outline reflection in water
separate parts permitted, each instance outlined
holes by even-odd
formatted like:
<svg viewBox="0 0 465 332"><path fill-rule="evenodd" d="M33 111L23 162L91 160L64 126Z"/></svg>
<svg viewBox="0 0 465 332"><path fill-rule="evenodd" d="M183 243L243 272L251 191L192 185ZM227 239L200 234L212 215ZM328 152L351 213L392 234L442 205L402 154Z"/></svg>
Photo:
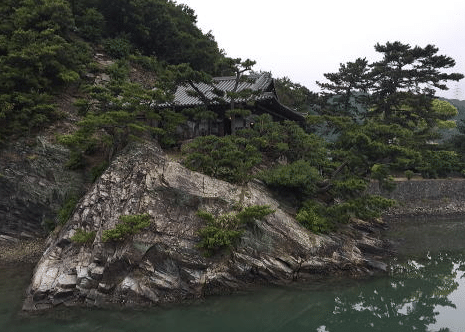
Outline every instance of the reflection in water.
<svg viewBox="0 0 465 332"><path fill-rule="evenodd" d="M465 331L465 247L459 239L464 232L465 223L455 224L441 222L441 227L427 226L434 231L427 241L417 235L425 230L420 231L418 225L410 228L416 235L403 234L407 256L398 258L391 263L390 275L362 280L332 279L285 287L264 288L256 291L233 296L213 297L201 302L187 305L141 310L106 310L61 308L41 315L26 316L18 314L24 289L31 272L23 273L20 268L9 271L0 269L0 331L13 331L17 332L36 331L59 332L88 331L208 331L262 331L266 332L293 331L329 331L333 332L344 331ZM441 240L432 241L432 235L447 228L453 230ZM454 244L446 248L447 243Z"/></svg>
<svg viewBox="0 0 465 332"><path fill-rule="evenodd" d="M460 288L465 288L464 270L465 266L465 253L441 252L393 262L390 276L373 278L369 280L329 280L291 287L266 288L253 293L242 294L230 297L214 297L197 304L144 310L120 310L59 309L47 314L23 318L15 314L11 315L7 322L0 322L0 327L10 327L6 331L63 331L64 327L68 331L229 331L414 331L450 331L465 330L461 325L450 326L447 321L437 326L437 319L445 308L456 308L455 304L450 300L450 295ZM465 308L458 307L456 315L465 316Z"/></svg>
<svg viewBox="0 0 465 332"><path fill-rule="evenodd" d="M335 298L334 312L325 325L327 331L359 331L363 330L378 331L427 331L429 325L435 324L441 307L456 307L448 297L453 292L458 289L460 279L457 278L458 273L463 274L459 269L464 267L465 254L454 254L447 252L443 252L433 255L427 255L422 258L412 259L402 262L393 262L391 277L384 279L382 283L378 282L367 284L359 294L348 292ZM441 331L448 331L444 327Z"/></svg>

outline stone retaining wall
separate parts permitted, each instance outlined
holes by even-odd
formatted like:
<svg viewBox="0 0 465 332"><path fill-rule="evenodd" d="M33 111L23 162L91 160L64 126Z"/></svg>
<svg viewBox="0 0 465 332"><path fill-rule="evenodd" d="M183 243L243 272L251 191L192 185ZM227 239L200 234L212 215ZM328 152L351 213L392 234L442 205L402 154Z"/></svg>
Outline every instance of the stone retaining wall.
<svg viewBox="0 0 465 332"><path fill-rule="evenodd" d="M408 217L418 217L422 218L431 217L454 217L465 216L465 179L457 178L459 179L440 179L396 181L397 186L393 192L381 191L377 182L373 182L369 188L369 193L379 195L397 200L398 205L385 213L384 219L396 219Z"/></svg>

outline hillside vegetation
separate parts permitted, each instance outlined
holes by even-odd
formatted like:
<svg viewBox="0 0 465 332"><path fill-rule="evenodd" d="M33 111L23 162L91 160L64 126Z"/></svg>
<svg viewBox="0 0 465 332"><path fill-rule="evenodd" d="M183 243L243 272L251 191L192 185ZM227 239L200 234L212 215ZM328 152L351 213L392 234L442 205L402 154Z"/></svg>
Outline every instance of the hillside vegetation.
<svg viewBox="0 0 465 332"><path fill-rule="evenodd" d="M315 93L286 78L276 80L276 89L283 102L308 116L304 126L290 121L274 122L269 115L256 116L254 128L240 130L226 137L206 136L197 138L182 147L183 163L190 168L227 181L241 184L256 177L285 197L297 210L296 219L313 232L329 232L353 218L373 220L395 202L365 193L369 181L376 180L387 190L393 187L392 174L421 174L424 178L460 174L464 167L463 128L459 126L459 135L437 145L447 128L455 128L456 107L435 97L436 90L446 89L445 83L462 79L463 74L445 72L456 64L452 58L439 54L435 45L413 46L399 42L374 45L381 59L370 64L364 57L341 65L337 72L324 74L326 81L319 84L323 92ZM5 0L0 5L0 145L20 136L32 134L69 115L57 108L61 93L71 86L78 90L81 97L76 102L78 122L76 132L56 137L72 150L72 156L67 165L71 168L85 168L87 157L100 152L109 161L132 140L155 139L166 149L180 149L181 143L176 129L188 121L214 120L217 114L208 109L208 99L202 107L179 112L152 107L171 101L177 84L209 83L214 75L235 75L242 80L253 68L255 61L227 58L210 33L205 34L196 25L196 17L192 8L167 0ZM109 64L103 67L94 60L97 53L111 57ZM245 115L248 111L234 108L234 96L228 116ZM148 74L152 79L143 81L134 77L134 70ZM97 84L95 77L109 77ZM94 177L104 170L105 162Z"/></svg>

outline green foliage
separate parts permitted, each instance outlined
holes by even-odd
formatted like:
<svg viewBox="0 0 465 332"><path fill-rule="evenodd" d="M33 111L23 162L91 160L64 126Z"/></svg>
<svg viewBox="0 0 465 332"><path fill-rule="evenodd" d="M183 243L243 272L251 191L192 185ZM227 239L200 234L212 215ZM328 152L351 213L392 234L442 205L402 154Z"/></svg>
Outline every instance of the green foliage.
<svg viewBox="0 0 465 332"><path fill-rule="evenodd" d="M132 46L130 42L127 38L121 37L117 37L119 38L112 38L105 40L103 44L104 48L108 55L109 55L116 58L124 58L128 57L131 52L132 48Z"/></svg>
<svg viewBox="0 0 465 332"><path fill-rule="evenodd" d="M136 55L133 54L129 56L129 60L133 63L141 66L146 71L158 73L162 71L162 66L160 62L153 56L150 56Z"/></svg>
<svg viewBox="0 0 465 332"><path fill-rule="evenodd" d="M12 135L23 134L32 130L40 129L54 121L61 115L57 113L53 96L68 84L78 82L90 60L89 45L75 38L76 33L88 40L96 43L102 40L107 54L119 58L129 58L141 64L146 68L160 70L160 66L154 60L153 55L171 64L189 63L196 70L205 70L214 74L216 63L224 57L211 34L203 34L197 26L194 11L187 6L164 0L107 1L99 0L23 0L19 1L5 0L0 6L0 143ZM165 136L161 136L164 145L172 145L175 140L172 132L167 131ZM83 107L80 112L85 115L90 110ZM130 56L134 51L142 54ZM158 131L157 135L165 133Z"/></svg>
<svg viewBox="0 0 465 332"><path fill-rule="evenodd" d="M326 217L334 222L345 223L349 222L351 217L359 218L363 220L370 221L380 217L383 211L390 207L395 205L395 200L387 199L383 197L374 195L363 195L357 198L349 199L341 203L332 205L327 208L325 212Z"/></svg>
<svg viewBox="0 0 465 332"><path fill-rule="evenodd" d="M407 180L411 180L413 178L414 174L415 173L411 170L406 170L404 173L407 179Z"/></svg>
<svg viewBox="0 0 465 332"><path fill-rule="evenodd" d="M113 229L104 230L102 234L102 242L115 241L122 241L128 237L135 234L139 233L143 229L150 225L150 214L142 214L140 215L125 215L120 217L121 222L117 224Z"/></svg>
<svg viewBox="0 0 465 332"><path fill-rule="evenodd" d="M387 165L383 164L374 164L371 168L371 177L379 181L380 187L387 190L391 190L395 189L395 184L392 177L389 173L389 168Z"/></svg>
<svg viewBox="0 0 465 332"><path fill-rule="evenodd" d="M312 104L316 102L317 98L317 95L301 84L292 82L288 77L284 77L275 79L275 88L280 102L285 105L289 107L298 111L303 112L308 111Z"/></svg>
<svg viewBox="0 0 465 332"><path fill-rule="evenodd" d="M78 80L85 64L89 59L88 46L82 43L72 40L70 32L74 23L67 2L63 0L41 0L35 1L29 0L15 1L5 0L0 6L0 20L3 24L0 33L0 142L10 135L20 135L33 130L42 128L57 119L59 115L56 111L56 107L52 96L63 87Z"/></svg>
<svg viewBox="0 0 465 332"><path fill-rule="evenodd" d="M335 225L329 221L324 216L325 207L321 204L315 201L310 200L305 202L302 208L298 212L296 216L296 220L306 228L316 234L324 233L328 233L335 229Z"/></svg>
<svg viewBox="0 0 465 332"><path fill-rule="evenodd" d="M364 192L367 188L367 180L363 179L363 178L351 176L346 177L341 179L333 180L331 189L330 190L331 194L335 197L347 199L345 198L352 198L355 196L359 196L361 192Z"/></svg>
<svg viewBox="0 0 465 332"><path fill-rule="evenodd" d="M341 64L338 72L324 74L325 78L330 82L324 83L316 82L324 90L323 95L327 105L323 112L327 115L335 115L338 117L342 116L351 118L353 121L357 121L363 108L368 102L367 95L367 91L370 84L368 68L369 68L368 61L364 58L359 58L352 62L348 62L345 64Z"/></svg>
<svg viewBox="0 0 465 332"><path fill-rule="evenodd" d="M285 121L282 123L274 122L269 114L265 114L255 117L253 135L249 136L254 143L267 158L274 159L284 155L290 162L302 159L306 160L315 166L325 169L328 163L326 142L320 137L314 134L308 133L296 123L292 121ZM237 133L238 136L243 136L243 133Z"/></svg>
<svg viewBox="0 0 465 332"><path fill-rule="evenodd" d="M117 152L126 146L129 141L152 134L164 140L168 140L174 136L175 132L174 128L185 118L170 111L163 112L155 109L151 106L153 102L162 102L167 100L167 95L161 90L146 89L142 85L129 82L125 76L128 71L126 62L118 62L108 70L113 79L106 86L96 85L85 87L89 95L87 101L79 101L86 109L86 113L78 124L79 129L72 134L57 137L61 143L81 153L88 151L98 145L107 153L110 158ZM150 121L160 121L160 127L150 126Z"/></svg>
<svg viewBox="0 0 465 332"><path fill-rule="evenodd" d="M235 216L230 214L226 215L223 215L212 222L207 221L207 226L199 230L198 234L202 238L198 246L198 247L205 250L205 256L210 257L216 252L224 248L233 246L243 233L243 230L238 227Z"/></svg>
<svg viewBox="0 0 465 332"><path fill-rule="evenodd" d="M235 183L241 183L247 181L250 177L250 170L261 161L261 156L257 148L246 139L241 137L231 135L222 137L212 136L197 137L190 143L183 147L183 152L186 156L183 162L189 168L223 180Z"/></svg>
<svg viewBox="0 0 465 332"><path fill-rule="evenodd" d="M86 8L82 15L76 16L76 24L78 29L78 33L84 38L93 42L98 42L102 37L104 32L105 24L105 19L103 15L95 8Z"/></svg>
<svg viewBox="0 0 465 332"><path fill-rule="evenodd" d="M95 231L87 232L85 230L81 229L77 229L74 235L70 238L71 240L72 241L79 244L84 244L93 242L95 238L96 234L96 232Z"/></svg>
<svg viewBox="0 0 465 332"><path fill-rule="evenodd" d="M85 162L82 153L78 151L74 150L72 150L70 154L69 160L65 163L65 167L71 170L83 169L85 166Z"/></svg>
<svg viewBox="0 0 465 332"><path fill-rule="evenodd" d="M351 218L358 218L363 220L370 221L380 217L383 211L390 207L395 205L395 201L374 195L362 195L352 198L333 204L323 204L314 200L308 200L304 202L297 214L296 218L298 222L311 231L317 234L322 233L328 233L335 230L338 223L348 223Z"/></svg>
<svg viewBox="0 0 465 332"><path fill-rule="evenodd" d="M90 171L91 181L94 182L101 176L108 167L108 165L109 165L107 161L104 161L98 165L93 167Z"/></svg>
<svg viewBox="0 0 465 332"><path fill-rule="evenodd" d="M446 177L450 174L454 172L459 172L463 168L463 164L460 160L459 155L454 151L438 150L440 151L425 151L422 156L422 162L417 168L424 178L429 178Z"/></svg>
<svg viewBox="0 0 465 332"><path fill-rule="evenodd" d="M334 160L345 163L347 168L359 176L365 177L369 172L373 178L378 179L383 186L392 187L392 182L389 177L389 170L423 169L432 176L437 172L434 162L430 163L430 151L435 151L431 143L441 138L441 127L450 127L454 124L449 119L457 114L457 110L448 103L434 98L435 88L441 90L447 89L445 82L461 80L463 74L444 72L456 63L452 58L437 54L438 50L435 46L415 47L398 42L388 43L384 45L377 44L374 49L381 54L382 60L369 64L364 58L341 65L339 72L324 75L329 82L318 84L325 90L324 95L327 104L321 111L327 121L326 125L338 133L335 143ZM440 165L446 169L452 169L446 165Z"/></svg>
<svg viewBox="0 0 465 332"><path fill-rule="evenodd" d="M205 70L211 73L215 70L215 63L224 56L219 48L211 33L204 34L196 25L196 17L194 11L187 6L173 1L159 0L135 0L131 1L109 0L71 0L79 34L95 42L101 37L109 39L119 39L122 35L128 41L121 44L117 41L111 48L118 57L124 56L128 45L147 56L156 55L158 59L172 64L189 63L197 70Z"/></svg>
<svg viewBox="0 0 465 332"><path fill-rule="evenodd" d="M271 209L270 206L266 205L261 206L259 205L255 205L247 207L246 207L236 214L236 218L238 219L240 224L244 224L248 225L252 224L255 220L260 220L264 218L266 216L275 212L275 210Z"/></svg>
<svg viewBox="0 0 465 332"><path fill-rule="evenodd" d="M78 198L75 196L70 196L70 197L66 199L63 205L58 212L58 221L60 225L64 225L68 220L71 216L78 201Z"/></svg>
<svg viewBox="0 0 465 332"><path fill-rule="evenodd" d="M44 126L57 119L58 115L53 101L52 94L62 87L79 79L79 74L84 67L83 65L88 59L87 47L70 39L69 31L73 25L71 13L67 4L64 0L36 1L25 0L21 1L7 1L0 4L0 20L2 24L0 31L0 94L0 143L8 136L21 134Z"/></svg>
<svg viewBox="0 0 465 332"><path fill-rule="evenodd" d="M258 177L268 185L275 187L288 188L293 190L297 190L299 194L308 197L316 193L318 188L317 183L322 180L318 170L307 161L302 159L287 165L282 165L272 169L261 172Z"/></svg>
<svg viewBox="0 0 465 332"><path fill-rule="evenodd" d="M268 206L250 206L237 213L230 213L221 215L215 218L211 213L199 210L196 215L206 221L206 226L200 229L198 233L201 238L201 240L197 247L205 250L205 255L210 256L222 249L234 246L237 241L241 236L246 226L252 224L256 220L261 220L266 216L275 212Z"/></svg>

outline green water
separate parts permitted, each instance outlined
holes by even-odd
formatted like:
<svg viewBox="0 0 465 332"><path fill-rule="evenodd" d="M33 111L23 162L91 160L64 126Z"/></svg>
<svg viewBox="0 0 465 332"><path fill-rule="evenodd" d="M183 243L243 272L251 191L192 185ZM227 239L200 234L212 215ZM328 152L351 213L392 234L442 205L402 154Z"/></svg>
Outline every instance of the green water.
<svg viewBox="0 0 465 332"><path fill-rule="evenodd" d="M392 262L390 275L374 277L362 280L327 280L284 287L266 287L250 293L243 293L232 296L214 297L193 304L141 310L105 310L60 308L51 312L35 315L21 313L21 300L31 274L31 266L0 267L0 331L58 331L62 332L83 331L171 331L320 331L465 331L465 244L463 237L465 230L465 221L412 222L393 225L389 237L399 239L400 255Z"/></svg>

